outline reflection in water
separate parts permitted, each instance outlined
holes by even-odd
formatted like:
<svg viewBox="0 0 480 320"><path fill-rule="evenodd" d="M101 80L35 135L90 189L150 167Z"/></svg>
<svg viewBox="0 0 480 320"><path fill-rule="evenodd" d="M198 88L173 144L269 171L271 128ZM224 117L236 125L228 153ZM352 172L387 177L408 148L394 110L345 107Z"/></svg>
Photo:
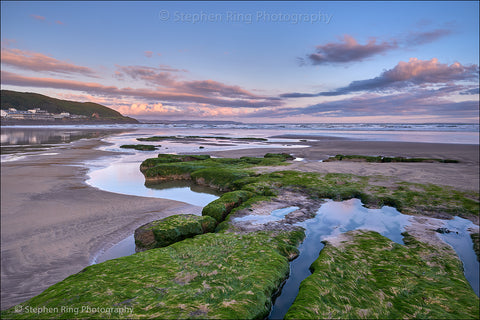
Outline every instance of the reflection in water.
<svg viewBox="0 0 480 320"><path fill-rule="evenodd" d="M41 128L35 127L31 128L19 127L1 127L1 154L9 154L21 152L44 150L52 147L52 145L66 144L76 140L87 138L93 138L102 137L112 133L122 132L124 130L90 129L79 129L71 128L67 129L53 128Z"/></svg>
<svg viewBox="0 0 480 320"><path fill-rule="evenodd" d="M473 242L467 229L474 226L474 225L471 221L457 217L452 220L444 220L444 226L452 232L440 235L440 237L454 249L463 263L465 276L475 293L479 296L480 290L480 273L479 275L480 264L474 251L473 246Z"/></svg>
<svg viewBox="0 0 480 320"><path fill-rule="evenodd" d="M400 213L394 208L385 206L380 209L369 209L364 207L359 199L353 199L341 202L336 202L329 200L320 207L315 217L297 224L305 228L306 237L303 242L299 247L300 255L290 263L290 275L282 289L281 293L276 299L269 316L270 319L282 319L292 304L298 294L300 283L311 274L309 267L317 258L324 245L321 241L333 236L352 230L360 229L376 231L394 241L398 243L403 243L401 234L409 223L409 217Z"/></svg>
<svg viewBox="0 0 480 320"><path fill-rule="evenodd" d="M132 234L104 252L99 254L98 257L94 258L91 264L94 264L121 257L130 255L135 253L135 244L134 235Z"/></svg>
<svg viewBox="0 0 480 320"><path fill-rule="evenodd" d="M191 182L187 181L179 181L167 182L154 185L148 185L148 187L144 184L145 179L143 175L140 171L138 162L126 163L118 162L110 165L109 167L91 171L87 183L93 186L106 191L118 193L138 196L162 198L179 201L202 207L215 200L219 197L219 193L212 189L195 185Z"/></svg>
<svg viewBox="0 0 480 320"><path fill-rule="evenodd" d="M290 263L290 275L275 302L270 315L269 319L282 319L292 304L298 294L300 283L311 274L309 267L317 258L324 246L321 241L348 231L360 229L375 231L398 243L403 244L403 238L401 234L410 223L409 216L401 214L394 208L385 206L380 209L369 209L364 207L359 199L353 199L341 202L328 201L319 208L316 217L297 224L306 229L306 237L304 241L299 247L300 255ZM465 276L478 296L479 292L479 266L467 228L474 226L471 221L456 217L455 219L443 221L445 225L449 230L458 231L442 235L443 239L454 248L464 265Z"/></svg>
<svg viewBox="0 0 480 320"><path fill-rule="evenodd" d="M233 222L248 222L254 224L265 224L271 222L279 221L283 219L286 215L299 209L299 207L292 206L292 207L283 208L272 211L270 215L249 215L241 217L235 218L234 218Z"/></svg>

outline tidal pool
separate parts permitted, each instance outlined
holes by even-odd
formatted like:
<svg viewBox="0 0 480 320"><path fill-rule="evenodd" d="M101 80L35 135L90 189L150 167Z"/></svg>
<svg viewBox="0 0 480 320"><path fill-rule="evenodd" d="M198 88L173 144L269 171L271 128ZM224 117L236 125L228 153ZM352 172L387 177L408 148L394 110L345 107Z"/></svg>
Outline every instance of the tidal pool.
<svg viewBox="0 0 480 320"><path fill-rule="evenodd" d="M93 259L91 264L94 264L117 258L130 255L136 253L134 235L132 234L105 251L100 253Z"/></svg>
<svg viewBox="0 0 480 320"><path fill-rule="evenodd" d="M89 173L89 178L86 182L94 187L111 192L137 196L161 198L179 201L202 207L219 198L220 193L213 189L196 185L192 182L188 181L173 181L150 185L146 186L144 177L139 168L140 164L138 161L128 162L119 161L107 167L96 168ZM92 264L99 263L108 260L130 255L135 253L135 243L133 233L106 250L98 253L92 260Z"/></svg>
<svg viewBox="0 0 480 320"><path fill-rule="evenodd" d="M474 225L471 221L457 217L451 220L442 220L445 227L451 232L443 234L439 236L454 249L461 260L463 264L465 277L469 282L478 297L480 294L480 264L473 248L473 243L467 228L473 227Z"/></svg>
<svg viewBox="0 0 480 320"><path fill-rule="evenodd" d="M243 217L235 218L232 220L235 222L249 222L253 224L264 224L270 222L279 221L283 219L286 215L294 211L299 209L299 207L292 206L292 207L283 208L272 211L270 215L248 215Z"/></svg>
<svg viewBox="0 0 480 320"><path fill-rule="evenodd" d="M297 224L305 228L306 237L299 247L300 255L290 263L290 275L283 287L280 295L276 298L268 319L282 319L298 295L300 283L311 274L309 267L318 257L324 245L321 241L348 231L360 229L375 231L395 242L403 245L403 238L401 234L410 223L410 216L401 213L394 208L385 206L380 209L367 209L358 199L336 202L329 200L320 207L315 217ZM460 233L452 232L441 236L456 250L464 264L465 276L478 296L478 276L479 268L473 248L472 242L466 229L472 225L470 221L456 217L454 220L442 220L447 228Z"/></svg>
<svg viewBox="0 0 480 320"><path fill-rule="evenodd" d="M111 164L109 167L94 170L89 173L89 178L86 182L94 187L111 192L137 196L161 198L185 202L194 205L202 207L218 198L220 194L213 189L199 186L187 181L177 181L161 183L153 185L145 186L145 179L139 168L140 162L119 162Z"/></svg>

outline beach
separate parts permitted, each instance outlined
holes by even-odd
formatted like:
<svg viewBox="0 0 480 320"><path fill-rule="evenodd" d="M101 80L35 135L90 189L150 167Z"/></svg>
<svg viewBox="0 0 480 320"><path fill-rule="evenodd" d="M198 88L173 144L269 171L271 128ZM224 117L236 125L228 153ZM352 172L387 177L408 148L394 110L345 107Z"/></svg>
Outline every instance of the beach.
<svg viewBox="0 0 480 320"><path fill-rule="evenodd" d="M298 145L298 139L308 140L302 143L312 146L307 148L286 148L281 151L289 153L305 161L295 161L288 169L308 172L331 173L346 173L364 176L381 175L388 176L395 180L399 180L416 183L427 183L450 186L460 190L479 191L479 145L431 143L399 142L383 141L360 141L344 139L323 138L316 136L277 136L277 138L288 137ZM354 162L319 162L337 154L354 155L423 158L454 159L460 163L376 163ZM233 153L229 151L210 152L212 156L227 157L262 156L268 152L278 152L278 149L238 149ZM262 172L279 169L263 168Z"/></svg>
<svg viewBox="0 0 480 320"><path fill-rule="evenodd" d="M102 143L99 139L89 139L75 142L61 149L56 149L57 154L27 157L23 160L1 163L1 306L5 309L33 297L68 276L77 273L90 264L93 257L98 251L112 245L126 237L141 225L153 220L180 213L200 214L202 208L170 200L131 196L101 191L84 183L88 169L82 165L83 161L104 156L112 156L112 153L96 150Z"/></svg>
<svg viewBox="0 0 480 320"><path fill-rule="evenodd" d="M147 222L174 214L187 213L199 214L202 208L176 201L125 195L103 191L85 184L88 169L83 165L84 161L101 157L110 157L119 153L96 150L103 143L99 138L73 142L64 148L56 149L55 154L38 157L32 156L21 160L2 163L1 227L2 253L2 309L8 308L40 293L50 286L88 266L95 254L123 239L139 226ZM306 139L305 148L258 148L208 152L213 156L225 157L262 156L268 152L284 152L293 154L302 161L293 161L290 166L282 166L279 170L293 170L324 173L329 172L349 173L362 176L381 175L389 177L386 181L403 181L447 185L457 189L479 192L479 145L362 141L305 136L292 138L292 143L298 144L298 139ZM352 162L319 162L337 154L351 154L457 159L460 163L374 163ZM279 169L263 167L258 170L265 172Z"/></svg>

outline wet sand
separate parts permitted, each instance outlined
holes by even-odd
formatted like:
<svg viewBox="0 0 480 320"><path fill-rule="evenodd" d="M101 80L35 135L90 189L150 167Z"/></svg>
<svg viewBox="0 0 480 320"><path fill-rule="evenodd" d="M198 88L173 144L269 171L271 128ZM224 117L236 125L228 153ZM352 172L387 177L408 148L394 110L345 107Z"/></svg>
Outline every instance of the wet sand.
<svg viewBox="0 0 480 320"><path fill-rule="evenodd" d="M93 149L102 143L96 139L77 141L62 149L56 149L59 155L33 156L20 161L2 163L1 168L1 305L3 309L24 301L42 292L50 286L79 271L90 264L91 259L98 251L114 244L129 235L137 227L147 222L174 214L183 213L200 213L202 208L176 201L132 196L101 191L84 183L88 169L81 165L83 160L112 155L108 152Z"/></svg>

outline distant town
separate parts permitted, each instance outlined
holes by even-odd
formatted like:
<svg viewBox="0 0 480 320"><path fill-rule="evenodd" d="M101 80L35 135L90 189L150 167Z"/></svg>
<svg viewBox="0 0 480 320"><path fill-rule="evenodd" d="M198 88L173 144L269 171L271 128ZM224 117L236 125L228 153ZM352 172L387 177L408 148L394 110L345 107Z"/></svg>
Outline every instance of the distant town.
<svg viewBox="0 0 480 320"><path fill-rule="evenodd" d="M86 119L89 117L82 115L74 115L67 112L63 112L58 114L53 114L39 108L35 108L24 111L20 111L14 108L10 108L7 110L1 110L1 118L7 120L28 120L49 121L53 121L67 119L77 119L79 120ZM97 117L98 119L98 114L94 113L91 117Z"/></svg>

